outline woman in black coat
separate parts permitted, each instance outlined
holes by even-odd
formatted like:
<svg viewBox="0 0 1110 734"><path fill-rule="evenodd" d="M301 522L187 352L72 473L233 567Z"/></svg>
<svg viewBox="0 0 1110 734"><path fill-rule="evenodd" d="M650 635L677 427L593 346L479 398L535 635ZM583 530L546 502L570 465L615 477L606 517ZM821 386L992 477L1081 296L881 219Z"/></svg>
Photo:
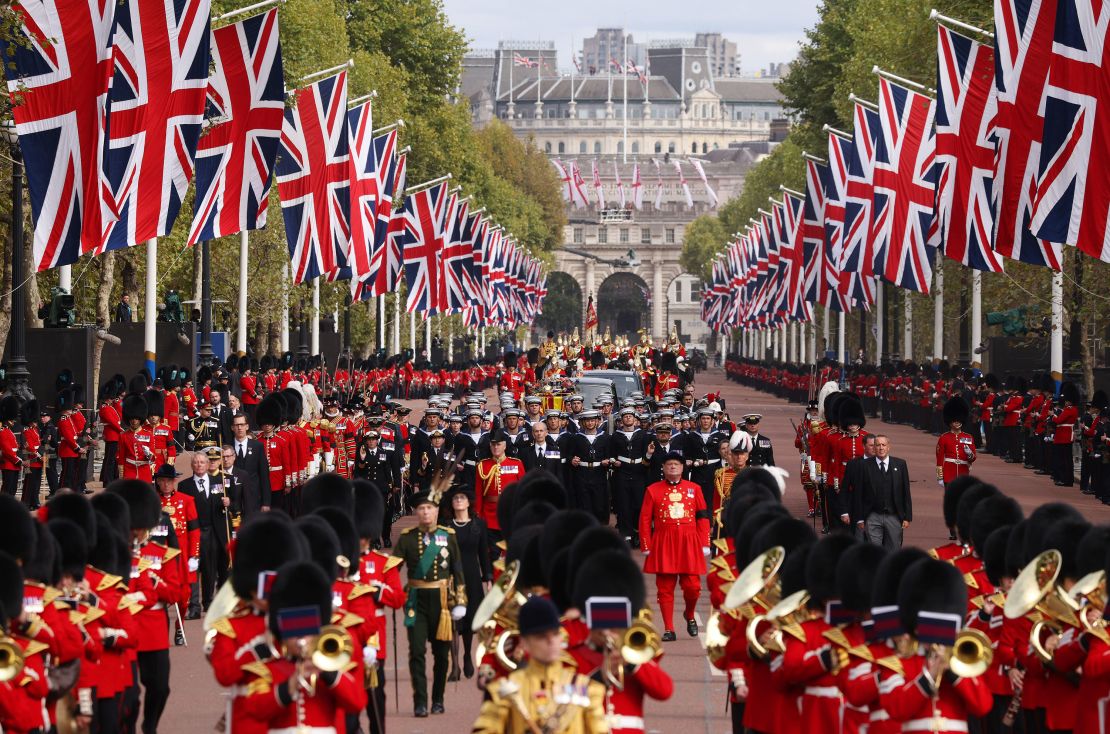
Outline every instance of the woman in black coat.
<svg viewBox="0 0 1110 734"><path fill-rule="evenodd" d="M471 513L472 491L456 486L449 490L442 499L439 523L454 530L461 554L467 596L466 615L455 624L462 641L461 656L465 678L471 678L475 672L472 654L473 633L471 629L474 614L481 602L492 578L492 570L488 542L488 534L485 522Z"/></svg>

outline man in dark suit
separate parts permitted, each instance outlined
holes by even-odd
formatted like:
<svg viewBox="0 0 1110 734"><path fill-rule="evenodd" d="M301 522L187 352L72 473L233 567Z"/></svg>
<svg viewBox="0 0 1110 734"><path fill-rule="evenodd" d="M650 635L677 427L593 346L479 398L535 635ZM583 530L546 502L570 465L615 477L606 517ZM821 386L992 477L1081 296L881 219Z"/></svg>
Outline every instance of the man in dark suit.
<svg viewBox="0 0 1110 734"><path fill-rule="evenodd" d="M856 521L863 518L855 518L852 513L856 510L856 494L862 491L868 465L874 463L876 437L872 434L864 435L864 455L850 460L845 465L844 475L837 493L827 498L830 519L826 520L827 530L858 535L866 541L866 534L859 531Z"/></svg>
<svg viewBox="0 0 1110 734"><path fill-rule="evenodd" d="M225 445L221 451L220 469L222 474L225 492L230 500L230 505L228 509L233 520L231 524L231 531L235 533L235 525L234 518L242 519L242 509L244 484L242 476L234 469L236 457L234 450L231 446Z"/></svg>
<svg viewBox="0 0 1110 734"><path fill-rule="evenodd" d="M520 441L520 452L518 456L524 465L526 472L535 469L544 469L559 477L563 474L562 454L554 438L549 436L547 426L543 421L539 421L531 426L531 439L526 442Z"/></svg>
<svg viewBox="0 0 1110 734"><path fill-rule="evenodd" d="M875 437L875 458L866 460L862 491L855 492L857 510L852 514L858 528L863 530L868 541L889 549L899 549L902 544L904 531L912 520L912 506L907 465L904 460L890 456L890 443L888 437L880 434Z"/></svg>
<svg viewBox="0 0 1110 734"><path fill-rule="evenodd" d="M117 305L115 315L115 321L118 323L131 323L133 319L133 313L131 308L129 295L125 293L121 298L121 302Z"/></svg>
<svg viewBox="0 0 1110 734"><path fill-rule="evenodd" d="M201 533L199 566L200 578L192 593L199 598L206 611L216 591L226 579L228 571L228 523L227 510L230 505L230 497L225 493L222 473L210 474L210 460L203 452L196 452L192 459L192 476L179 484L178 491L193 497ZM218 473L219 461L217 452L213 459Z"/></svg>
<svg viewBox="0 0 1110 734"><path fill-rule="evenodd" d="M233 440L224 448L231 448L235 455L233 475L237 477L242 485L242 494L238 505L244 521L252 514L258 511L269 511L271 502L270 471L264 448L262 443L250 437L248 418L244 413L234 417L231 425Z"/></svg>

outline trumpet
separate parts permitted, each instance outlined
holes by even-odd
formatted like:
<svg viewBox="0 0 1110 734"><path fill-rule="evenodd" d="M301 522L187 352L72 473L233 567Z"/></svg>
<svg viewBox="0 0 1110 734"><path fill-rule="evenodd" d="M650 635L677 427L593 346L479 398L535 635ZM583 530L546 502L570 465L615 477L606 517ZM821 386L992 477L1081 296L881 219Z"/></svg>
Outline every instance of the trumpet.
<svg viewBox="0 0 1110 734"><path fill-rule="evenodd" d="M954 644L948 650L948 667L956 676L964 678L971 678L980 676L988 670L993 658L993 650L989 638L981 631L974 629L965 629L958 634Z"/></svg>
<svg viewBox="0 0 1110 734"><path fill-rule="evenodd" d="M342 628L336 625L328 625L323 627L317 636L314 648L311 652L310 658L312 663L316 668L328 672L341 671L350 663L354 654L354 644L349 634Z"/></svg>
<svg viewBox="0 0 1110 734"><path fill-rule="evenodd" d="M662 653L661 639L652 622L652 612L646 608L638 613L637 617L621 635L618 642L609 633L605 635L606 653L601 672L607 686L620 690L624 690L624 664L639 666L651 661ZM618 651L622 662L617 666L609 653Z"/></svg>
<svg viewBox="0 0 1110 734"><path fill-rule="evenodd" d="M0 633L0 683L5 683L15 679L21 672L24 666L24 657L22 648L11 638Z"/></svg>
<svg viewBox="0 0 1110 734"><path fill-rule="evenodd" d="M1044 617L1035 623L1030 633L1030 646L1042 660L1048 662L1052 660L1053 654L1045 645L1046 633L1059 634L1065 625L1079 628L1082 624L1077 615L1078 604L1056 584L1063 558L1059 551L1053 549L1043 552L1029 563L1019 574L1007 596L1003 615L1010 620L1020 618L1035 610Z"/></svg>

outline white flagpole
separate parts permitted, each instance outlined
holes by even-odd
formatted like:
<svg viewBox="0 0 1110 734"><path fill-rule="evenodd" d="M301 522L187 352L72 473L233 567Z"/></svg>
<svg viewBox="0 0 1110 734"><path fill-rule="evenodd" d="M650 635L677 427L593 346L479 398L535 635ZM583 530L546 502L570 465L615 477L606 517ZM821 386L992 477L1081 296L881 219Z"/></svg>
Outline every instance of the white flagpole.
<svg viewBox="0 0 1110 734"><path fill-rule="evenodd" d="M425 319L425 337L424 342L426 355L429 360L431 359L432 326L432 319L430 316Z"/></svg>
<svg viewBox="0 0 1110 734"><path fill-rule="evenodd" d="M157 238L153 238L147 241L146 259L144 319L144 352L145 364L152 379L156 371L156 343L157 303L157 275L158 271L157 254Z"/></svg>
<svg viewBox="0 0 1110 734"><path fill-rule="evenodd" d="M240 232L239 273L238 314L237 352L241 355L245 355L247 350L247 329L248 325L247 304L248 239L248 231L244 230Z"/></svg>
<svg viewBox="0 0 1110 734"><path fill-rule="evenodd" d="M876 345L874 362L877 366L882 364L885 321L883 317L884 299L885 297L882 283L877 283L875 318L876 327L875 332Z"/></svg>
<svg viewBox="0 0 1110 734"><path fill-rule="evenodd" d="M1063 357L1063 276L1062 271L1054 271L1052 275L1051 304L1050 366L1050 370L1054 379L1058 382L1062 379Z"/></svg>
<svg viewBox="0 0 1110 734"><path fill-rule="evenodd" d="M315 355L319 354L320 348L320 275L313 279L312 304L311 339L311 354Z"/></svg>
<svg viewBox="0 0 1110 734"><path fill-rule="evenodd" d="M378 333L378 342L382 349L386 349L386 322L385 324L386 308L385 295L381 294L376 297L376 306Z"/></svg>
<svg viewBox="0 0 1110 734"><path fill-rule="evenodd" d="M847 361L846 357L845 330L845 326L846 320L844 311L838 311L838 337L837 350L838 360L843 366Z"/></svg>
<svg viewBox="0 0 1110 734"><path fill-rule="evenodd" d="M416 346L416 325L415 312L409 312L409 334L410 338L409 342L415 359L417 353Z"/></svg>
<svg viewBox="0 0 1110 734"><path fill-rule="evenodd" d="M980 353L976 351L981 346L982 336L982 290L981 271L973 270L972 280L971 343L971 350L970 361L973 366L981 366Z"/></svg>
<svg viewBox="0 0 1110 734"><path fill-rule="evenodd" d="M400 327L401 315L403 311L401 301L401 294L399 288L395 293L395 313L393 323L392 344L393 348L392 350L393 354L399 354L401 350Z"/></svg>
<svg viewBox="0 0 1110 734"><path fill-rule="evenodd" d="M944 358L943 349L943 320L944 296L943 258L937 258L935 274L934 317L933 360L939 360Z"/></svg>
<svg viewBox="0 0 1110 734"><path fill-rule="evenodd" d="M59 278L59 288L72 295L72 265L63 265L58 268Z"/></svg>
<svg viewBox="0 0 1110 734"><path fill-rule="evenodd" d="M623 70L623 92L622 115L622 133L623 137L622 148L622 162L627 164L628 142L628 74L627 33L623 33L624 47L623 54L625 67Z"/></svg>

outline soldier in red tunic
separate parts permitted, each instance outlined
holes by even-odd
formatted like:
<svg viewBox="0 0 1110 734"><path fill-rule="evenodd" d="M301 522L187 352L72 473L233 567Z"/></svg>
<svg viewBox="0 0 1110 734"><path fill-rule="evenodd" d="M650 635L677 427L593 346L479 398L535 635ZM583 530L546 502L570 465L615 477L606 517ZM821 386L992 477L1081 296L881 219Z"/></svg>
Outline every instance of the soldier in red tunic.
<svg viewBox="0 0 1110 734"><path fill-rule="evenodd" d="M163 463L154 475L155 486L159 494L163 512L168 515L181 544L181 549L186 561L188 584L196 583L199 564L201 532L194 499L189 495L177 491L176 480L180 475L171 464ZM178 629L175 634L175 645L184 645L183 630Z"/></svg>
<svg viewBox="0 0 1110 734"><path fill-rule="evenodd" d="M683 616L687 623L687 631L692 638L697 636L699 628L693 614L701 591L700 576L705 573L706 560L710 551L710 513L699 485L681 478L685 467L683 454L670 451L663 461L663 481L653 483L647 487L640 515L640 547L647 557L643 572L656 574L657 596L664 628L663 641L676 640L673 622L674 592L676 582L681 584L685 605Z"/></svg>
<svg viewBox="0 0 1110 734"><path fill-rule="evenodd" d="M153 481L154 451L154 437L150 428L144 425L148 412L148 405L141 394L130 394L123 400L123 415L128 427L120 437L117 455L117 462L120 468L120 476L125 479L138 479L149 483Z"/></svg>
<svg viewBox="0 0 1110 734"><path fill-rule="evenodd" d="M962 431L963 425L969 420L970 410L966 401L961 396L954 396L945 403L943 411L943 419L950 430L939 437L936 447L936 469L937 481L946 492L953 481L959 477L970 474L970 467L977 457L972 435ZM954 540L956 536L954 518L952 517L949 526L950 540Z"/></svg>
<svg viewBox="0 0 1110 734"><path fill-rule="evenodd" d="M1071 382L1064 382L1060 389L1060 406L1049 420L1055 426L1052 436L1051 460L1050 464L1055 486L1074 486L1074 466L1072 454L1075 428L1075 424L1079 421L1079 412L1080 394L1077 386Z"/></svg>
<svg viewBox="0 0 1110 734"><path fill-rule="evenodd" d="M284 399L278 392L271 392L265 396L258 406L256 414L261 430L258 440L262 442L268 466L272 508L277 509L284 509L291 486L285 464L287 453L286 438L276 430L281 425L284 408Z"/></svg>
<svg viewBox="0 0 1110 734"><path fill-rule="evenodd" d="M489 533L491 545L502 539L502 535L497 513L498 501L505 487L520 480L524 476L524 464L518 459L506 457L507 436L503 431L499 430L490 434L489 447L492 456L478 462L476 469L475 513L486 522Z"/></svg>

